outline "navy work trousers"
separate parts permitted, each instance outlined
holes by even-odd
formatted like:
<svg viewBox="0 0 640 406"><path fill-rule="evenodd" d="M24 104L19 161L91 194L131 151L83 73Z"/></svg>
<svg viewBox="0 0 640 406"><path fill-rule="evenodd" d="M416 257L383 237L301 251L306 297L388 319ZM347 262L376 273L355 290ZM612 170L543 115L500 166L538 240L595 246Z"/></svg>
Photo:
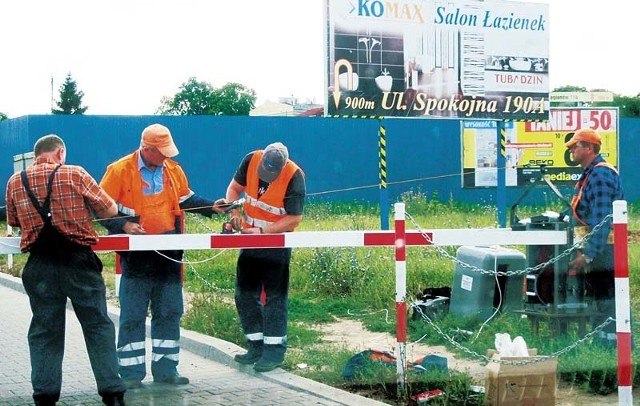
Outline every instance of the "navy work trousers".
<svg viewBox="0 0 640 406"><path fill-rule="evenodd" d="M586 276L586 283L591 291L595 306L597 311L602 313L602 316L593 318L594 327L604 322L608 317L615 318L615 289L614 264L613 245L607 245L601 255L595 257ZM616 333L616 322L611 322L604 328L604 332L612 335Z"/></svg>
<svg viewBox="0 0 640 406"><path fill-rule="evenodd" d="M291 254L291 248L275 248L273 249L242 249L239 255L237 266L235 300L241 324L245 334L249 337L255 336L262 333L267 340L271 338L278 342L269 342L269 344L286 344L288 303L289 269ZM263 287L266 294L266 302L263 306L259 299Z"/></svg>
<svg viewBox="0 0 640 406"><path fill-rule="evenodd" d="M124 392L125 388L122 381L118 375L115 342L115 328L108 315L106 303L106 291L101 272L102 264L100 260L90 248L86 248L55 255L31 252L23 271L23 284L29 298L33 315L28 333L31 362L31 377L35 400L57 401L60 395L62 380L62 368L65 340L65 321L67 298L71 300L76 315L81 325L90 362L100 396L108 396Z"/></svg>
<svg viewBox="0 0 640 406"><path fill-rule="evenodd" d="M119 296L121 307L118 336L118 356L120 376L126 380L143 380L146 375L145 346L145 325L148 309L151 313L151 331L152 345L151 372L155 380L164 380L172 376L178 375L177 368L179 361L180 320L183 313L183 303L181 277L172 264L164 273L160 268L156 275L148 275L130 274L125 260L121 260L123 275L121 279Z"/></svg>

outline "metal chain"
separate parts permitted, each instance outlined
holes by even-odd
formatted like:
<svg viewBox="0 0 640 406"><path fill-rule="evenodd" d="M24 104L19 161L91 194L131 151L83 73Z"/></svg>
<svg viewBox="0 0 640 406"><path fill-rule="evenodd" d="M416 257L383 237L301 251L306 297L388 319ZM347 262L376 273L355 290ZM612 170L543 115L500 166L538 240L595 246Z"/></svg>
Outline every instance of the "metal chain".
<svg viewBox="0 0 640 406"><path fill-rule="evenodd" d="M580 242L576 243L555 257L543 263L520 270L503 272L494 270L485 270L459 260L451 255L441 247L433 245L433 242L424 229L419 226L415 220L409 213L404 213L411 222L420 232L424 239L443 256L449 259L463 267L482 274L490 275L513 276L536 272L549 266L554 264L581 247L587 241L611 219L612 215L607 216L587 234L584 237ZM481 359L487 362L491 362L510 365L524 365L538 363L564 354L574 349L578 346L586 342L604 329L607 325L616 320L610 317L592 331L588 333L582 338L562 349L548 356L539 356L531 357L526 360L513 361L490 358L469 349L461 345L448 335L427 316L418 305L412 304L412 308L419 313L424 320L443 338L457 349L475 358Z"/></svg>
<svg viewBox="0 0 640 406"><path fill-rule="evenodd" d="M185 221L188 219L193 221L201 226L206 230L213 234L213 233L217 233L217 232L211 229L207 223L205 223L201 216L197 214L188 212L185 212Z"/></svg>
<svg viewBox="0 0 640 406"><path fill-rule="evenodd" d="M191 262L187 259L187 251L185 251L183 256L184 260L183 263L187 264L188 268L195 277L212 291L215 292L229 293L233 293L235 289L222 288L210 282L205 278L201 275L200 275ZM185 221L188 219L196 222L206 230L213 234L216 232L210 228L208 224L206 224L200 216L194 213L190 213L186 212ZM220 255L228 249L224 249L219 253L216 256Z"/></svg>
<svg viewBox="0 0 640 406"><path fill-rule="evenodd" d="M482 269L470 264L464 262L451 255L441 247L433 245L433 242L424 229L420 227L415 220L409 213L405 213L406 216L414 226L415 228L419 230L423 238L443 256L457 264L472 271L487 275L514 276L537 272L546 268L558 262L563 258L572 254L572 252L582 247L585 242L589 241L590 238L612 218L612 215L607 215L599 224L594 227L592 231L585 235L583 239L568 248L557 256L535 266L526 268L521 270L506 271L488 270Z"/></svg>
<svg viewBox="0 0 640 406"><path fill-rule="evenodd" d="M410 306L421 315L422 319L426 321L439 335L456 348L474 358L481 359L487 362L491 362L509 365L526 365L541 362L565 354L574 349L578 346L586 342L598 333L604 329L607 325L616 320L610 317L592 331L588 333L582 338L575 342L560 350L555 352L548 356L537 356L531 357L526 360L512 360L494 359L478 353L462 345L449 336L424 313L419 305L413 304Z"/></svg>
<svg viewBox="0 0 640 406"><path fill-rule="evenodd" d="M197 271L186 258L184 262L188 265L191 272L196 278L206 286L213 292L226 293L234 293L234 289L226 288L222 288L210 282L197 272Z"/></svg>

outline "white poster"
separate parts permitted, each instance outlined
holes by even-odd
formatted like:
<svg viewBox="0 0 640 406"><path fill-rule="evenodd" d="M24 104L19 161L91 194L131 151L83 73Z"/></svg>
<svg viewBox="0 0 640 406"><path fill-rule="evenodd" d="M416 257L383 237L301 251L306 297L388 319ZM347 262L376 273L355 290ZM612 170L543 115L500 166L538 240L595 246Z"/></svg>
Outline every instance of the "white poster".
<svg viewBox="0 0 640 406"><path fill-rule="evenodd" d="M437 117L491 119L546 120L549 113L549 35L548 4L507 1L435 1L413 0L398 1L364 0L327 0L327 22L326 27L327 61L326 79L328 115L359 115L432 118Z"/></svg>

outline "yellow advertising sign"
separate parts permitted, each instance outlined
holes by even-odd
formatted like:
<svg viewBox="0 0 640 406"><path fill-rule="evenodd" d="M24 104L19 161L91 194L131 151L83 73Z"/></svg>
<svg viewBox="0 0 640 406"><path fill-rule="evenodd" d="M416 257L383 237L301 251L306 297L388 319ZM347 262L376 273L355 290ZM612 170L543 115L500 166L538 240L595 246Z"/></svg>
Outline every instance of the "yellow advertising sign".
<svg viewBox="0 0 640 406"><path fill-rule="evenodd" d="M573 185L581 175L583 169L571 159L571 154L564 145L579 128L591 128L597 131L602 139L601 154L606 161L618 167L618 108L559 108L550 110L550 120L542 122L505 122L505 137L504 141L506 181L506 186L520 186L529 184L531 178L539 176L539 168L544 165L548 178L559 185ZM497 185L497 162L498 140L495 121L467 121L462 122L463 187L485 187Z"/></svg>

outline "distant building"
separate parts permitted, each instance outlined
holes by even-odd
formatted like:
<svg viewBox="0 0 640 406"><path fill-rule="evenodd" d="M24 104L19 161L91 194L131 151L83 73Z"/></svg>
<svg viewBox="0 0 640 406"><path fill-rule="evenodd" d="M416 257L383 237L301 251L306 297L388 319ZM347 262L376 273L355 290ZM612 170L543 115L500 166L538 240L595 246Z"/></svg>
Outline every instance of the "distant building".
<svg viewBox="0 0 640 406"><path fill-rule="evenodd" d="M256 107L248 113L251 116L293 116L294 109L292 105L267 101L261 105Z"/></svg>
<svg viewBox="0 0 640 406"><path fill-rule="evenodd" d="M298 98L292 97L280 97L277 102L266 101L266 102L250 111L249 116L287 116L291 117L298 116L323 116L324 112L324 105L315 103L313 100L308 100L303 103L298 102Z"/></svg>
<svg viewBox="0 0 640 406"><path fill-rule="evenodd" d="M315 117L323 117L324 115L324 108L325 107L322 106L318 107L314 107L300 113L298 116Z"/></svg>

